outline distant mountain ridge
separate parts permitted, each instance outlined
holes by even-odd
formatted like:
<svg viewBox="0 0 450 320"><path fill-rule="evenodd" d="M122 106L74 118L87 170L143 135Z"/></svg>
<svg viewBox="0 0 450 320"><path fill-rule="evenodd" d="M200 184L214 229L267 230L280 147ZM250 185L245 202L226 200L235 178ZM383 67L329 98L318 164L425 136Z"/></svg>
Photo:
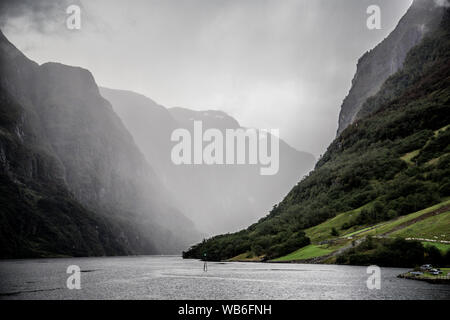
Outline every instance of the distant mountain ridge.
<svg viewBox="0 0 450 320"><path fill-rule="evenodd" d="M152 100L134 92L100 88L101 94L110 101L114 109L124 122L152 166L185 211L188 217L193 220L201 231L210 234L236 230L261 217L270 210L279 198L284 196L295 183L313 167L315 160L311 154L295 150L282 140L280 142L280 171L275 176L261 176L257 165L182 165L178 166L173 164L170 155L175 142L170 141L171 134L175 128L186 128L192 133L194 121L202 121L204 130L214 128L221 130L242 128L237 120L222 111L212 110L196 111L181 107L165 108L157 104Z"/></svg>
<svg viewBox="0 0 450 320"><path fill-rule="evenodd" d="M0 144L2 184L3 188L1 214L2 224L0 235L2 240L1 257L20 257L50 255L102 255L176 253L200 237L193 224L174 206L171 198L135 144L133 139L107 101L101 97L93 76L85 69L55 63L37 64L27 58L0 33L0 67L1 111Z"/></svg>

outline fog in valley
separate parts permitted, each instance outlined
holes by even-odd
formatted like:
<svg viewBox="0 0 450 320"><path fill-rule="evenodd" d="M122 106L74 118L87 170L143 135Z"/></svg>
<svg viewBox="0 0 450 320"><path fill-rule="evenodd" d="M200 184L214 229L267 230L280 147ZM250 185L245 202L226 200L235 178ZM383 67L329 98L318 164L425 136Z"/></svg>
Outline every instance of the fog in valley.
<svg viewBox="0 0 450 320"><path fill-rule="evenodd" d="M78 200L93 210L100 207L103 213L117 216L117 221L128 220L128 212L134 212L132 220L141 226L140 232L158 239L154 252L172 252L207 236L234 231L247 227L269 213L310 170L336 134L340 106L351 85L358 58L389 34L410 4L410 0L378 1L382 11L382 29L370 31L366 25L368 1L352 0L343 2L290 0L214 1L204 0L182 1L53 1L40 1L3 1L1 5L1 30L9 40L32 61L15 62L37 76L28 79L18 78L13 96L23 104L40 108L49 114L39 125L45 134L43 145L50 143L61 164L65 183ZM261 176L258 165L175 165L170 156L175 143L170 139L174 129L183 128L193 134L193 121L201 121L204 127L218 130L254 128L279 130L279 169L275 175ZM77 4L81 9L81 29L69 30L65 24L68 4ZM37 87L45 93L37 97L29 92ZM45 79L45 85L35 79Z"/></svg>

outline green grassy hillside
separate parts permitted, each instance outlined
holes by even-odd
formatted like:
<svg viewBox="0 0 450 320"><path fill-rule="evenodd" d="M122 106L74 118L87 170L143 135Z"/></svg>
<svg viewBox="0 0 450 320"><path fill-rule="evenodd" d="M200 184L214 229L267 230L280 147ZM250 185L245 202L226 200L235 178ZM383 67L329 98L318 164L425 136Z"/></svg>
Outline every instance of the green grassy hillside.
<svg viewBox="0 0 450 320"><path fill-rule="evenodd" d="M417 212L387 221L367 226L360 226L357 230L337 236L332 236L329 231L327 236L324 232L320 237L315 237L320 230L331 230L334 226L337 230L345 224L345 219L341 218L349 215L349 213L345 213L328 220L321 224L307 230L307 235L311 235L312 244L297 250L289 254L273 260L276 261L298 261L321 257L327 258L331 255L337 254L341 248L352 247L352 243L359 242L369 236L374 237L374 239L393 239L397 238L408 239L415 239L420 240L425 239L430 241L422 241L423 246L432 246L438 248L444 255L450 248L450 200L446 200L438 204ZM341 219L340 223L335 222Z"/></svg>
<svg viewBox="0 0 450 320"><path fill-rule="evenodd" d="M287 255L273 260L274 261L278 262L279 261L297 261L306 260L319 257L325 256L333 252L333 250L327 245L316 245L312 244L297 250L294 252Z"/></svg>
<svg viewBox="0 0 450 320"><path fill-rule="evenodd" d="M367 230L360 230L355 233L351 234L346 234L345 236L365 236L372 235L370 236L383 235L393 235L398 234L399 231L424 221L432 220L437 217L439 217L444 213L450 210L450 200L446 200L438 204L422 210L386 222L380 223ZM450 233L450 229L446 229L446 233ZM437 224L435 228L440 228ZM421 229L417 228L416 230L418 231ZM429 234L430 237L434 235ZM446 240L445 238L440 240ZM433 215L438 214L440 215Z"/></svg>
<svg viewBox="0 0 450 320"><path fill-rule="evenodd" d="M413 224L400 230L394 232L390 235L397 237L406 238L418 238L436 240L450 241L450 208L449 211L439 215L431 217L419 222Z"/></svg>

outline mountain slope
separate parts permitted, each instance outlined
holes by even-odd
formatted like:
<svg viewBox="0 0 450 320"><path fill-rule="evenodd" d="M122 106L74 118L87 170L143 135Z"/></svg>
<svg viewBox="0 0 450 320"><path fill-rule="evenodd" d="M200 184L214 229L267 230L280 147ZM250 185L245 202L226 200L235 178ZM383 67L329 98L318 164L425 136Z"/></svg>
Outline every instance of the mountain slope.
<svg viewBox="0 0 450 320"><path fill-rule="evenodd" d="M308 153L295 150L282 140L280 142L280 171L272 176L260 176L259 165L174 165L170 157L172 147L176 144L169 139L175 128L186 128L193 134L193 121L202 121L203 129L216 128L224 133L226 129L237 129L242 127L235 119L223 112L211 110L205 111L195 111L184 108L164 108L144 96L131 92L101 88L101 94L112 103L113 108L122 119L150 163L167 187L182 205L185 213L204 232L208 234L237 230L266 214L277 200L287 193L298 180L311 169L314 163L314 157Z"/></svg>
<svg viewBox="0 0 450 320"><path fill-rule="evenodd" d="M356 73L352 82L352 86L341 107L337 136L350 124L359 118L358 114L363 107L364 102L370 97L376 94L380 89L385 80L402 68L404 61L409 50L420 42L429 30L434 29L443 12L442 8L438 7L431 0L415 0L407 12L402 18L393 32L377 46L362 56L358 61Z"/></svg>
<svg viewBox="0 0 450 320"><path fill-rule="evenodd" d="M414 212L440 202L450 195L450 154L449 149L450 95L450 13L446 9L443 18L438 21L436 29L429 32L419 45L410 50L405 60L403 68L384 83L381 90L371 101L373 105L372 111L345 129L332 143L325 154L318 162L314 171L297 185L269 215L247 229L235 234L214 237L191 248L183 256L200 258L205 251L209 258L215 260L228 259L246 252L248 256L262 256L268 259L276 258L292 252L293 244L300 248L310 243L311 239L303 231L345 212L358 209L347 222L343 231L388 220Z"/></svg>
<svg viewBox="0 0 450 320"><path fill-rule="evenodd" d="M166 108L157 104L156 102L142 95L132 92L124 90L111 89L100 87L100 92L102 96L110 102L114 110L132 135L135 142L140 148L154 170L164 182L169 178L166 175L171 167L170 152L170 146L169 142L172 131L178 127L178 123Z"/></svg>
<svg viewBox="0 0 450 320"><path fill-rule="evenodd" d="M80 255L154 253L175 253L199 237L191 222L172 206L170 198L108 102L100 96L95 80L87 70L54 63L39 65L29 60L0 34L2 128L1 151L3 188L9 192L2 195L2 201L9 204L2 208L2 220L7 222L2 229L2 238L10 237L9 242L18 242L16 246L4 246L2 256L16 256L14 247L26 255L39 255L42 250L51 254ZM72 236L65 237L65 219L70 225L71 233L90 238L86 245L77 242L70 245ZM104 224L104 234L96 234L99 222ZM60 235L56 244L50 248L46 245L55 240L54 234ZM106 250L107 242L115 243ZM52 216L45 215L47 211L53 212ZM26 248L27 243L37 248Z"/></svg>

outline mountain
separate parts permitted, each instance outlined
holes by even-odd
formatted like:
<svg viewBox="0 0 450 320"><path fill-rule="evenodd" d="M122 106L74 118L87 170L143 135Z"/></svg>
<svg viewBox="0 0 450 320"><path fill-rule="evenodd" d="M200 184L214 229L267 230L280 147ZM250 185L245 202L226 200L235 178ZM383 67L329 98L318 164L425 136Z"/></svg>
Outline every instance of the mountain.
<svg viewBox="0 0 450 320"><path fill-rule="evenodd" d="M85 69L54 63L39 65L27 58L0 33L0 65L2 71L0 77L1 102L0 143L2 191L1 198L1 257L22 257L52 255L107 255L132 254L175 253L200 237L192 222L173 206L173 201L136 145L120 119L114 112L109 102L102 97L91 73Z"/></svg>
<svg viewBox="0 0 450 320"><path fill-rule="evenodd" d="M238 230L267 213L279 199L287 193L297 181L311 169L315 160L311 154L295 150L282 140L280 142L280 169L277 174L270 176L261 176L257 165L174 165L170 157L172 148L176 143L170 140L172 132L178 128L185 128L193 134L193 121L202 121L203 129L215 128L224 133L226 129L242 129L237 120L223 112L214 110L196 111L185 108L164 108L148 98L133 92L101 88L101 93L112 105L115 112L119 115L150 163L166 186L174 195L186 214L203 233L210 234Z"/></svg>
<svg viewBox="0 0 450 320"><path fill-rule="evenodd" d="M357 114L360 112L364 102L379 91L383 83L392 75L402 68L404 62L407 54L411 48L418 44L429 31L434 29L442 14L442 9L436 5L430 0L415 0L407 12L402 18L393 32L385 39L373 49L363 55L359 60L357 66L357 70L353 80L351 88L341 107L339 118L338 135L349 125L361 117Z"/></svg>
<svg viewBox="0 0 450 320"><path fill-rule="evenodd" d="M363 104L361 118L349 125L331 144L312 172L295 186L283 200L265 217L248 228L236 233L216 236L194 246L184 253L185 258L201 258L205 252L210 260L265 260L269 259L290 260L301 260L336 254L328 262L392 265L419 264L436 253L426 251L420 242L409 242L404 239L431 239L430 243L444 245L450 241L450 207L448 202L450 192L450 10L441 6L441 16L420 42L407 53L403 67L384 82L379 92ZM387 55L385 64L393 63ZM393 241L393 236L404 237ZM379 237L372 240L369 235Z"/></svg>

